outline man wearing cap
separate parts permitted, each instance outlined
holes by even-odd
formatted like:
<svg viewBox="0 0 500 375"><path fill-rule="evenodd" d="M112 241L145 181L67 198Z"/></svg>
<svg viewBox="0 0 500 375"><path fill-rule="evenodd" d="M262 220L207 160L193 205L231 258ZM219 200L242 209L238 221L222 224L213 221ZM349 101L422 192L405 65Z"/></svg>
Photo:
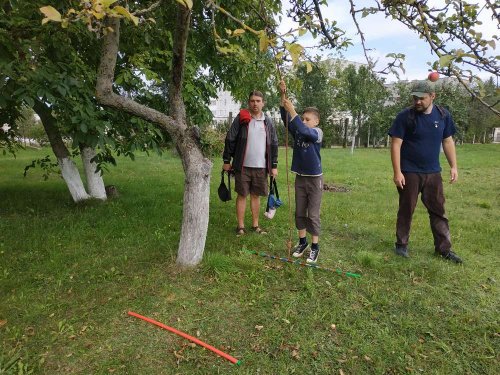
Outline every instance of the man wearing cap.
<svg viewBox="0 0 500 375"><path fill-rule="evenodd" d="M444 207L445 201L439 159L441 145L450 166L450 183L454 183L458 177L455 147L454 141L452 137L456 131L454 122L449 112L445 109L432 103L436 97L434 84L429 81L419 81L413 85L411 94L413 98L413 105L399 113L388 133L392 138L391 157L394 174L394 181L399 194L399 208L397 216L395 252L398 256L408 257L408 243L413 213L416 205L419 193L423 203L428 210L434 241L435 253L447 260L462 264L461 258L451 250L451 245L449 227Z"/></svg>

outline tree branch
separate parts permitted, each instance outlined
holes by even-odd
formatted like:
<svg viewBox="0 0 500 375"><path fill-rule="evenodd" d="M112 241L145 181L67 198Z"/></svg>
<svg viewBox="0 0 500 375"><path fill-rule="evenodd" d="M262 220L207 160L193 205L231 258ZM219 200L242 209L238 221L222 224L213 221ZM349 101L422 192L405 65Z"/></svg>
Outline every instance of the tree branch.
<svg viewBox="0 0 500 375"><path fill-rule="evenodd" d="M186 124L186 114L185 107L182 96L182 85L183 81L185 64L187 43L189 32L191 16L191 10L184 6L178 5L177 8L177 15L176 28L174 38L172 68L172 86L169 92L171 113L174 119L178 121L178 125L185 130Z"/></svg>
<svg viewBox="0 0 500 375"><path fill-rule="evenodd" d="M162 2L162 0L158 0L158 1L154 3L148 8L140 10L137 11L132 13L133 15L137 16L141 15L146 14L152 11L160 6Z"/></svg>
<svg viewBox="0 0 500 375"><path fill-rule="evenodd" d="M355 8L353 0L349 0L351 7L350 12L357 29L360 36L362 47L363 49L364 55L367 61L369 69L373 72L374 65L370 57L368 56L367 52L367 48L366 48L364 35L360 28L355 15Z"/></svg>
<svg viewBox="0 0 500 375"><path fill-rule="evenodd" d="M315 8L315 10L319 20L321 29L323 33L323 34L327 39L332 47L333 48L337 48L337 42L333 39L328 30L326 27L322 14L318 0L313 0Z"/></svg>
<svg viewBox="0 0 500 375"><path fill-rule="evenodd" d="M435 43L432 40L427 22L423 13L421 4L417 2L416 5L423 27L423 34L432 50L435 52L438 57L441 57L442 55ZM477 95L462 78L460 74L454 69L450 66L450 70L451 74L457 78L457 79L462 85L472 96L498 116L500 117L500 111L494 108L487 103L481 98L477 96Z"/></svg>
<svg viewBox="0 0 500 375"><path fill-rule="evenodd" d="M98 69L96 87L96 99L102 104L125 112L136 116L156 124L160 126L170 133L175 140L179 137L180 128L177 122L173 118L153 109L138 103L133 100L117 94L113 91L114 74L118 52L120 33L120 19L116 18L107 18L106 23L111 27L113 31L109 31L104 35L100 61Z"/></svg>

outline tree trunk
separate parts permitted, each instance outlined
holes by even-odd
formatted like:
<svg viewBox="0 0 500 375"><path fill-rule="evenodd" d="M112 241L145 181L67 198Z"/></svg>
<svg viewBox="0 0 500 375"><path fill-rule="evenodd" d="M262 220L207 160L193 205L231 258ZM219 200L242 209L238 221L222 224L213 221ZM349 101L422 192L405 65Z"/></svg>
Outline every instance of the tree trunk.
<svg viewBox="0 0 500 375"><path fill-rule="evenodd" d="M342 143L343 148L345 148L347 147L347 143L348 129L349 122L348 118L347 118L343 120L344 126L343 145Z"/></svg>
<svg viewBox="0 0 500 375"><path fill-rule="evenodd" d="M202 260L208 228L209 216L210 179L212 166L212 162L203 156L199 148L183 146L179 147L182 160L185 167L185 181L183 203L183 215L182 226L177 258L176 263L183 267L191 267L196 265Z"/></svg>
<svg viewBox="0 0 500 375"><path fill-rule="evenodd" d="M190 26L191 14L190 10L182 6L178 6L175 41L173 46L172 77L172 90L170 90L170 108L172 116L180 126L183 131L183 136L178 138L177 148L182 159L185 175L185 183L183 205L183 220L177 258L176 263L183 267L191 267L196 265L202 260L208 228L209 211L210 180L212 165L211 161L203 156L199 143L198 136L187 127L187 121L185 107L182 97L182 88L188 36Z"/></svg>
<svg viewBox="0 0 500 375"><path fill-rule="evenodd" d="M79 171L76 165L72 159L68 157L69 158L57 158L59 165L61 169L63 179L64 179L67 185L74 202L77 202L89 199L91 197L87 193L81 179Z"/></svg>
<svg viewBox="0 0 500 375"><path fill-rule="evenodd" d="M52 149L57 159L62 172L62 176L67 185L68 188L74 202L85 200L90 198L86 191L75 163L73 161L70 157L70 154L63 141L60 132L56 125L56 121L51 112L51 109L43 103L35 100L34 109L40 118L45 131L47 135Z"/></svg>
<svg viewBox="0 0 500 375"><path fill-rule="evenodd" d="M369 149L370 145L370 132L371 128L369 124L368 126L367 133L367 146Z"/></svg>
<svg viewBox="0 0 500 375"><path fill-rule="evenodd" d="M357 124L356 126L355 116L353 116L352 119L352 132L353 130L352 137L351 150L351 154L355 153L354 152L355 143L356 137L356 132L357 134L356 128Z"/></svg>
<svg viewBox="0 0 500 375"><path fill-rule="evenodd" d="M102 173L96 171L97 163L90 161L95 157L96 153L94 149L90 147L81 145L80 148L84 171L85 171L87 182L87 188L89 193L92 198L103 200L107 199L104 182L102 177Z"/></svg>

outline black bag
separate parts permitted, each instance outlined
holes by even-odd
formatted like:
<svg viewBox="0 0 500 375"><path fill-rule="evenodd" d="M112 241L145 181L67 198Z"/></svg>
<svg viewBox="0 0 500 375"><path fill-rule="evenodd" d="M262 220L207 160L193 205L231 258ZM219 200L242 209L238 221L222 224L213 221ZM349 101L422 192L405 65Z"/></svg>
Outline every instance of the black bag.
<svg viewBox="0 0 500 375"><path fill-rule="evenodd" d="M230 181L230 176L229 172L227 173L228 177L228 187L226 187L226 185L224 181L224 176L225 172L223 169L221 172L221 182L218 189L218 195L221 201L226 202L231 200L231 193L230 188L231 190Z"/></svg>

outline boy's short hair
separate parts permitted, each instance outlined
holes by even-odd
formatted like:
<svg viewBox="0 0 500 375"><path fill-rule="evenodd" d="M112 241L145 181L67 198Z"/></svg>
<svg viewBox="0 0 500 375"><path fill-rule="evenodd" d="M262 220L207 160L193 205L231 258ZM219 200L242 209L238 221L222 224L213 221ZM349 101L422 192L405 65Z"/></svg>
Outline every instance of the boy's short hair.
<svg viewBox="0 0 500 375"><path fill-rule="evenodd" d="M256 96L261 97L264 102L264 96L262 92L257 90L254 90L249 93L248 99L249 101L252 96Z"/></svg>
<svg viewBox="0 0 500 375"><path fill-rule="evenodd" d="M301 114L310 113L314 114L317 118L319 121L320 119L320 115L319 110L315 107L305 107Z"/></svg>

